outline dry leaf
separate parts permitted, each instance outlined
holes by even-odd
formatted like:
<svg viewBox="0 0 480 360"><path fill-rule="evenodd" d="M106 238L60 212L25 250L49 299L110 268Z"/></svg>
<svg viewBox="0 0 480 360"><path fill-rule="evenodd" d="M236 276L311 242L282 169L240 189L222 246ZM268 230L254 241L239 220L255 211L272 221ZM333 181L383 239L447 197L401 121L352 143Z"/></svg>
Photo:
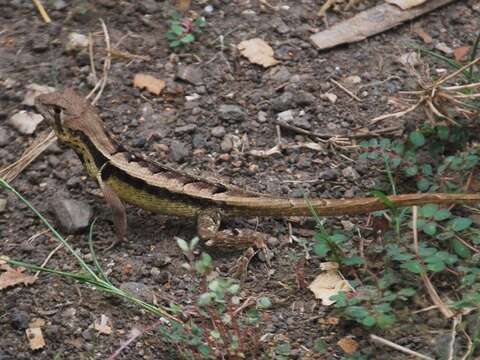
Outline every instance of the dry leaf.
<svg viewBox="0 0 480 360"><path fill-rule="evenodd" d="M26 334L29 341L29 345L32 350L35 350L43 348L46 345L43 336L41 328L37 327L33 327L35 328L30 328L26 329Z"/></svg>
<svg viewBox="0 0 480 360"><path fill-rule="evenodd" d="M275 65L279 63L273 56L274 52L272 48L263 40L259 38L255 38L253 39L243 41L237 46L243 56L245 56L252 63L261 65L266 68Z"/></svg>
<svg viewBox="0 0 480 360"><path fill-rule="evenodd" d="M164 80L158 79L150 75L140 73L135 75L133 82L133 86L141 89L145 88L148 91L158 96L164 88L165 88L166 84Z"/></svg>
<svg viewBox="0 0 480 360"><path fill-rule="evenodd" d="M20 284L28 285L33 284L36 280L36 276L28 275L21 272L25 269L19 268L14 269L9 266L3 263L0 268L6 271L0 274L0 290L6 289L6 288Z"/></svg>
<svg viewBox="0 0 480 360"><path fill-rule="evenodd" d="M43 94L54 92L56 89L53 87L48 86L44 85L40 85L35 83L33 83L25 86L27 90L25 96L22 102L22 104L29 106L34 106L34 101L37 96Z"/></svg>
<svg viewBox="0 0 480 360"><path fill-rule="evenodd" d="M416 6L418 6L426 2L426 0L385 0L385 2L392 4L397 6L403 10L406 10Z"/></svg>
<svg viewBox="0 0 480 360"><path fill-rule="evenodd" d="M111 321L110 320L107 316L102 314L100 318L100 319L95 320L94 325L93 323L93 328L99 332L99 333L109 335L112 333Z"/></svg>
<svg viewBox="0 0 480 360"><path fill-rule="evenodd" d="M353 339L348 337L344 337L337 342L337 344L345 353L350 355L357 351L359 344Z"/></svg>
<svg viewBox="0 0 480 360"><path fill-rule="evenodd" d="M181 12L184 12L190 8L191 4L191 0L178 0L176 4L176 9Z"/></svg>
<svg viewBox="0 0 480 360"><path fill-rule="evenodd" d="M466 60L468 53L469 55L470 50L470 46L464 46L454 49L454 52L453 52L455 60L459 62L462 61Z"/></svg>
<svg viewBox="0 0 480 360"><path fill-rule="evenodd" d="M321 299L323 305L327 306L331 305L336 302L332 300L331 301L330 297L337 294L342 291L347 292L353 291L349 283L339 275L336 268L332 268L328 265L328 270L318 275L314 280L309 286L309 288L314 294L316 299Z"/></svg>
<svg viewBox="0 0 480 360"><path fill-rule="evenodd" d="M429 44L433 42L433 38L422 28L418 27L415 27L413 30L422 40L425 44Z"/></svg>
<svg viewBox="0 0 480 360"><path fill-rule="evenodd" d="M33 318L30 322L28 327L31 328L39 328L45 326L45 320L41 318Z"/></svg>

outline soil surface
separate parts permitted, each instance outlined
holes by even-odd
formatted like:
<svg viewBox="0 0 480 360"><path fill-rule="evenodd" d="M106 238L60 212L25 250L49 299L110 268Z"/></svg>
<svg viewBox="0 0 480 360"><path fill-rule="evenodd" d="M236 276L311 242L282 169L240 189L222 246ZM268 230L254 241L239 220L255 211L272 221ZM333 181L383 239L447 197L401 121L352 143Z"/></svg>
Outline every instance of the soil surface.
<svg viewBox="0 0 480 360"><path fill-rule="evenodd" d="M32 107L21 103L31 83L61 88L72 87L85 96L92 88L88 50L65 50L71 32L94 36L96 69L100 77L105 46L99 19L106 21L113 47L127 56L113 56L107 85L97 105L106 126L119 141L159 161L198 174L211 176L252 190L290 197L350 198L367 194L384 176L367 162L359 159L360 150L349 136L368 126L370 131L400 126L395 135L400 137L409 123L404 119L370 125L371 118L399 109L391 100L401 90L415 88L416 79L399 60L416 42L430 49L441 43L453 49L472 44L478 28L479 8L476 0L459 1L396 29L361 42L319 53L309 41L309 36L327 26L317 15L322 2L307 0L262 1L193 1L191 10L206 18L206 25L194 43L173 53L165 36L172 7L169 1L58 0L44 1L53 22L46 26L30 1L0 0L0 168L13 163L33 140L49 127L42 121L32 135L21 134L8 120L21 110L34 111ZM153 324L154 317L116 299L105 296L89 288L55 276L42 274L32 286L10 288L0 292L0 359L104 359L114 352L134 326ZM370 359L408 359L402 354L369 342L369 332L355 323L337 319L331 307L322 306L308 289L298 289L295 273L296 259L305 254L302 246L289 240L288 219L261 219L257 222L238 219L227 223L225 227L247 227L271 234L268 244L274 254L270 268L256 256L250 264L241 298L269 296L274 304L262 319L259 332L272 344L283 337L291 342L291 358L335 359L346 355L336 342L348 336L359 342L359 350ZM113 282L118 285L133 282L147 286L160 305L173 301L183 305L191 303L196 280L180 266L186 259L175 243L175 236L188 240L196 235L194 221L161 217L128 206L129 241L98 255ZM86 212L90 206L99 218L95 227L95 242L113 241L114 232L109 211L99 195L97 184L88 178L74 152L54 144L14 180L12 185L54 224L59 221L52 210L66 200L78 200ZM0 254L14 259L41 264L57 244L45 231L39 220L13 196L2 191L0 198L7 200L5 209L0 209ZM380 335L435 358L436 337L451 326L433 311L410 316L395 329ZM148 333L127 348L119 359L166 359L172 356L159 334ZM262 38L271 45L280 64L268 69L252 64L235 49L239 42L256 37ZM254 156L250 150L269 150L278 143L277 114L290 110L291 124L311 132L345 136L347 143L321 140L281 128L282 152L267 156ZM147 73L166 81L166 89L158 96L132 87L136 73ZM24 330L35 317L44 319L45 348L31 351ZM376 2L360 1L348 11L328 12L328 25L333 25L369 7ZM62 249L51 258L47 266L68 271L78 270L73 258ZM226 275L240 254L211 253L218 273ZM346 219L360 228L364 237L371 236L365 217L328 219L329 227L344 228ZM112 335L97 335L88 328L104 313L113 321ZM293 235L311 240L315 223L300 219L292 223ZM68 238L80 255L88 257L89 251L85 232ZM319 273L317 258L306 261L305 276L307 284ZM419 26L433 38L432 44L423 44L414 30ZM328 348L321 354L314 354L314 341L323 338ZM363 101L355 100L330 80L341 82ZM438 70L432 57L422 61Z"/></svg>

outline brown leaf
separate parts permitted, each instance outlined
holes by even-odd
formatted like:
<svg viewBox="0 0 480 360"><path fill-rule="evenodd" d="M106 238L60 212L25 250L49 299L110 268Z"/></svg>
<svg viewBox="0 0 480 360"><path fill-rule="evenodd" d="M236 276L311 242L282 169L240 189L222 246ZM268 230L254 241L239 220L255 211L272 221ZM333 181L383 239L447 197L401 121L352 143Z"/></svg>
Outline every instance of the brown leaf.
<svg viewBox="0 0 480 360"><path fill-rule="evenodd" d="M2 264L0 269L6 271L0 274L0 290L6 289L6 288L20 284L28 285L32 284L36 281L36 277L34 276L22 273L22 271L25 269L19 268L14 269L6 264Z"/></svg>
<svg viewBox="0 0 480 360"><path fill-rule="evenodd" d="M263 40L259 38L255 38L248 40L242 41L237 47L240 51L242 55L246 57L252 63L261 65L266 68L274 65L278 64L278 60L273 57L274 52L270 45Z"/></svg>
<svg viewBox="0 0 480 360"><path fill-rule="evenodd" d="M148 91L158 96L164 88L165 88L166 84L164 80L158 79L150 75L140 73L135 75L133 82L133 86L141 89L145 88Z"/></svg>
<svg viewBox="0 0 480 360"><path fill-rule="evenodd" d="M420 27L415 27L413 30L422 40L425 44L429 44L433 42L433 38L422 28Z"/></svg>
<svg viewBox="0 0 480 360"><path fill-rule="evenodd" d="M342 291L347 292L351 291L352 289L349 283L341 276L339 274L337 270L338 264L329 262L321 264L321 268L326 271L320 273L308 287L314 294L316 299L321 299L324 306L332 305L335 301L331 300L330 297L337 294Z"/></svg>
<svg viewBox="0 0 480 360"><path fill-rule="evenodd" d="M344 337L337 342L337 345L346 353L350 355L354 353L358 349L359 345L354 339L348 337Z"/></svg>
<svg viewBox="0 0 480 360"><path fill-rule="evenodd" d="M99 332L99 333L109 335L112 333L111 321L110 320L107 316L102 314L100 318L101 319L96 319L93 325L93 328Z"/></svg>
<svg viewBox="0 0 480 360"><path fill-rule="evenodd" d="M42 348L46 345L44 340L42 331L40 327L33 327L35 328L30 328L26 329L26 334L29 341L29 345L32 350L37 350Z"/></svg>
<svg viewBox="0 0 480 360"><path fill-rule="evenodd" d="M185 12L186 11L190 8L191 4L191 0L178 0L176 4L176 9L181 12Z"/></svg>
<svg viewBox="0 0 480 360"><path fill-rule="evenodd" d="M470 51L470 46L464 46L454 49L454 52L453 52L455 60L459 62L462 61L466 60L467 57Z"/></svg>

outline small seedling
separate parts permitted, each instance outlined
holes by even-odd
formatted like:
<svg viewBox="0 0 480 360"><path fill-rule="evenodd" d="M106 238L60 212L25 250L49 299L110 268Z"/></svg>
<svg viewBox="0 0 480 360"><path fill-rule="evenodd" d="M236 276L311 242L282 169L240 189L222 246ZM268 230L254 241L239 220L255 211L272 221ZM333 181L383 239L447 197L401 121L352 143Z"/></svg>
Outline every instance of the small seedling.
<svg viewBox="0 0 480 360"><path fill-rule="evenodd" d="M204 17L198 17L193 20L189 18L181 18L180 14L174 12L171 17L169 29L166 34L166 37L169 43L169 46L173 49L187 45L194 42L196 40L196 36L201 32L203 27L205 26L206 22Z"/></svg>

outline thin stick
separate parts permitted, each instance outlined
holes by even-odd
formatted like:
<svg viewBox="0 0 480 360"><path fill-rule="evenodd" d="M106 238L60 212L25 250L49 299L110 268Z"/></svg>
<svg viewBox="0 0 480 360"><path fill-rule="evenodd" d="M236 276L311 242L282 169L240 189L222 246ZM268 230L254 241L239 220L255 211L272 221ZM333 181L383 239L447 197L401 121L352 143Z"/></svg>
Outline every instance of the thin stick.
<svg viewBox="0 0 480 360"><path fill-rule="evenodd" d="M93 48L93 37L91 31L88 36L89 44L88 49L89 47L89 54L90 62L91 72L93 75L94 82L96 83L98 80L95 67L94 53Z"/></svg>
<svg viewBox="0 0 480 360"><path fill-rule="evenodd" d="M448 352L448 359L446 360L453 360L454 352L454 347L456 335L456 329L457 325L461 322L461 315L460 315L453 318L452 327L451 339L450 340Z"/></svg>
<svg viewBox="0 0 480 360"><path fill-rule="evenodd" d="M407 354L414 356L421 359L428 360L435 360L435 359L417 352L409 349L403 346L397 344L378 336L371 334L370 337L371 340L378 343L382 345L385 345Z"/></svg>
<svg viewBox="0 0 480 360"><path fill-rule="evenodd" d="M107 54L105 60L104 59L103 76L101 82L100 88L97 94L93 100L91 104L95 105L100 98L106 85L108 77L108 73L111 65L111 47L109 34L105 23L102 18L100 20L105 39Z"/></svg>
<svg viewBox="0 0 480 360"><path fill-rule="evenodd" d="M437 87L443 83L454 77L465 70L466 69L474 65L479 62L480 62L480 57L478 57L464 66L460 68L454 72L443 78L437 81L432 87L432 88Z"/></svg>
<svg viewBox="0 0 480 360"><path fill-rule="evenodd" d="M40 264L40 268L44 268L47 264L53 255L64 246L63 245L61 242L57 247L52 250L41 265ZM34 276L37 278L38 278L39 274L40 274L40 270L36 272Z"/></svg>
<svg viewBox="0 0 480 360"><path fill-rule="evenodd" d="M349 90L345 87L335 80L334 79L330 79L331 82L333 83L346 93L351 97L357 101L360 102L362 102L363 101L359 98Z"/></svg>
<svg viewBox="0 0 480 360"><path fill-rule="evenodd" d="M42 4L41 4L39 0L32 0L37 9L45 23L51 23L51 20L48 14Z"/></svg>
<svg viewBox="0 0 480 360"><path fill-rule="evenodd" d="M450 318L454 316L454 314L444 303L441 299L433 285L425 272L421 272L421 277L433 303L438 306L440 311L446 318ZM413 237L414 247L416 255L418 260L422 260L419 254L418 231L417 224L417 219L418 207L413 205L412 210L412 217Z"/></svg>

